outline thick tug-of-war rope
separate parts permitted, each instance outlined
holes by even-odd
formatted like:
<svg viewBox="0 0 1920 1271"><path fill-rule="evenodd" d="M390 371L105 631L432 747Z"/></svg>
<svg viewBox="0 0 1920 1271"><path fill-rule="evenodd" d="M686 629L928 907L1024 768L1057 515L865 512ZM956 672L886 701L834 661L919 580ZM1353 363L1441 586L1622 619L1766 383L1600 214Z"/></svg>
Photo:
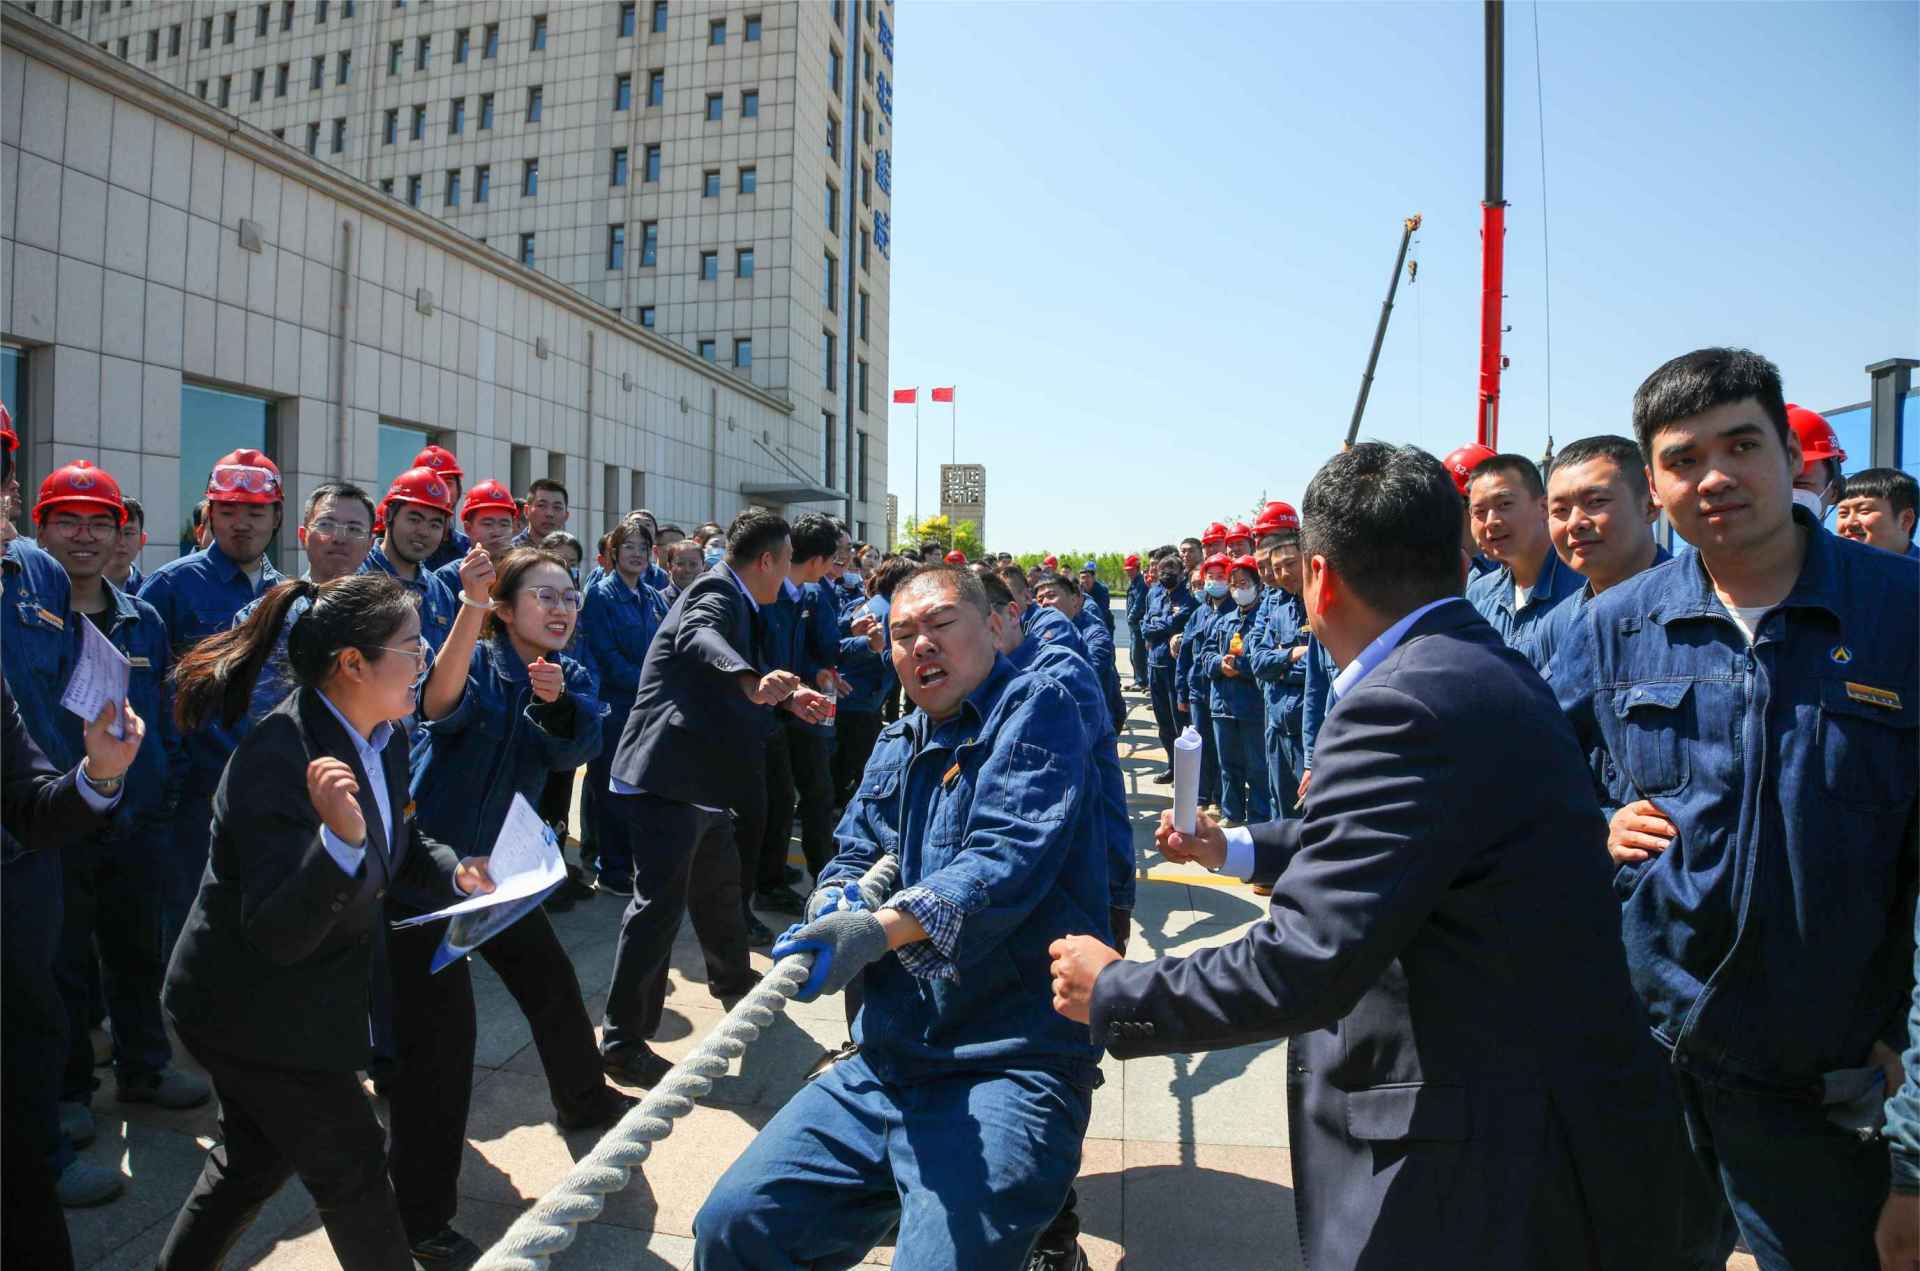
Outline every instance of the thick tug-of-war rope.
<svg viewBox="0 0 1920 1271"><path fill-rule="evenodd" d="M607 1197L622 1191L656 1144L670 1133L674 1121L690 1112L695 1102L783 1009L812 972L812 954L792 954L780 960L693 1051L673 1066L645 1098L606 1133L590 1153L578 1161L566 1177L512 1224L475 1265L475 1271L543 1271L549 1259L571 1245L575 1227L599 1218ZM900 869L892 854L883 856L858 882L869 907L878 908L894 888Z"/></svg>

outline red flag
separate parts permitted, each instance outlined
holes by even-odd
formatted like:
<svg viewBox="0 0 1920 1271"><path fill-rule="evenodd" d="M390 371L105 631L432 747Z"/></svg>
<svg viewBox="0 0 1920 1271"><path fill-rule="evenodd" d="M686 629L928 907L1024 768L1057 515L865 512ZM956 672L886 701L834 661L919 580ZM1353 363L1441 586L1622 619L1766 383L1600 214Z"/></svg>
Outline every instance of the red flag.
<svg viewBox="0 0 1920 1271"><path fill-rule="evenodd" d="M955 390L953 386L946 387L936 387L931 390L931 400L937 403L953 403Z"/></svg>
<svg viewBox="0 0 1920 1271"><path fill-rule="evenodd" d="M911 404L916 402L917 388L902 388L893 390L892 398L893 404Z"/></svg>

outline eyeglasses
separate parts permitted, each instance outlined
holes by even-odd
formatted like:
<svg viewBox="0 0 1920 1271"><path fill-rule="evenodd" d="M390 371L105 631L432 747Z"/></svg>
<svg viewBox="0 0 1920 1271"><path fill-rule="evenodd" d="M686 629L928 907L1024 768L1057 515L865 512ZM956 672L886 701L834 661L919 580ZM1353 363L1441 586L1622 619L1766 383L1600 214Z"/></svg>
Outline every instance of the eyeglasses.
<svg viewBox="0 0 1920 1271"><path fill-rule="evenodd" d="M279 492L280 477L271 470L255 465L224 464L215 466L211 472L209 486L211 491L261 493Z"/></svg>
<svg viewBox="0 0 1920 1271"><path fill-rule="evenodd" d="M432 649L424 637L416 637L414 644L410 646L373 646L379 649L411 657L419 664L423 665L429 662L432 656Z"/></svg>
<svg viewBox="0 0 1920 1271"><path fill-rule="evenodd" d="M544 609L563 610L570 612L578 612L584 603L584 594L575 588L560 589L549 586L539 586L531 589L530 593Z"/></svg>
<svg viewBox="0 0 1920 1271"><path fill-rule="evenodd" d="M347 543L360 543L370 539L370 531L367 527L354 523L341 523L328 518L321 518L307 527L310 533Z"/></svg>

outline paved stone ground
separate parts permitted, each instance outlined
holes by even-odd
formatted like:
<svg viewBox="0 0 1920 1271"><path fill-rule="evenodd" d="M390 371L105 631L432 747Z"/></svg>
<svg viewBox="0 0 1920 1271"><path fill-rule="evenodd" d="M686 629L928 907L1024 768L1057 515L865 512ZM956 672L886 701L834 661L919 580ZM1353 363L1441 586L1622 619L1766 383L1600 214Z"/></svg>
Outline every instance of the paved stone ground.
<svg viewBox="0 0 1920 1271"><path fill-rule="evenodd" d="M1298 1268L1284 1095L1284 1045L1272 1043L1201 1055L1105 1062L1105 1085L1096 1093L1078 1188L1084 1247L1097 1271L1188 1267L1200 1260L1227 1268ZM562 1268L683 1268L692 1262L692 1219L712 1183L795 1089L821 1053L846 1039L842 1004L837 998L789 1008L651 1157L634 1181L553 1265ZM563 1135L551 1122L552 1109L525 1019L484 962L474 964L479 1030L477 1068L457 1227L484 1246L499 1235L526 1205L552 1187L595 1142L594 1133ZM101 1134L84 1155L127 1174L127 1192L109 1206L68 1213L79 1267L104 1271L150 1267L217 1131L213 1107L178 1114L114 1101L110 1071L94 1105ZM1144 697L1130 694L1131 718L1121 749L1143 871L1131 957L1144 958L1228 942L1264 913L1264 902L1243 885L1159 860L1150 833L1171 789L1149 782L1163 762ZM226 1265L304 1271L337 1266L308 1193L294 1181L265 1207ZM619 897L604 896L553 917L598 1020L622 908ZM676 947L661 1053L678 1059L715 1026L724 1012L706 993L698 950L687 928ZM871 1264L888 1265L891 1250L879 1249Z"/></svg>

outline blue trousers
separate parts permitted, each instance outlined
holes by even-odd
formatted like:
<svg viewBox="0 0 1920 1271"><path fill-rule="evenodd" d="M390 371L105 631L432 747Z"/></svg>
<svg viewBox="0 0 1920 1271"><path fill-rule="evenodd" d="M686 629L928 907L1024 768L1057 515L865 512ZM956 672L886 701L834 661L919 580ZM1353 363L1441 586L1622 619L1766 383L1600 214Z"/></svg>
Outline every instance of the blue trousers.
<svg viewBox="0 0 1920 1271"><path fill-rule="evenodd" d="M164 824L115 839L96 834L60 850L64 899L59 950L52 972L67 1010L67 1039L61 1095L63 1101L88 1103L97 1086L89 1028L98 986L103 987L112 1031L115 1070L121 1078L160 1073L173 1056L159 1001L166 968L160 934L160 898L155 886L170 828ZM101 974L97 982L92 973L97 964Z"/></svg>
<svg viewBox="0 0 1920 1271"><path fill-rule="evenodd" d="M1735 1226L1763 1271L1818 1267L1826 1271L1878 1271L1873 1231L1888 1192L1889 1156L1884 1141L1863 1139L1826 1121L1822 1105L1745 1093L1705 1083L1681 1071L1674 1072L1689 1141L1707 1176L1718 1183L1723 1199L1720 1206L1688 1204L1689 1211L1707 1209L1694 1224L1696 1243L1710 1265L1723 1266L1734 1246Z"/></svg>
<svg viewBox="0 0 1920 1271"><path fill-rule="evenodd" d="M1243 718L1215 715L1212 722L1221 773L1222 809L1227 818L1240 821L1264 822L1272 817L1272 805L1268 787L1269 780L1262 736L1264 717Z"/></svg>
<svg viewBox="0 0 1920 1271"><path fill-rule="evenodd" d="M1150 698L1158 736L1167 761L1171 767L1175 739L1184 728L1185 718L1175 708L1174 686L1176 671L1172 665L1154 665L1149 670Z"/></svg>
<svg viewBox="0 0 1920 1271"><path fill-rule="evenodd" d="M1200 781L1198 795L1199 806L1220 805L1222 797L1222 785L1219 752L1210 711L1203 695L1195 695L1189 698L1189 714L1187 719L1194 727L1202 740Z"/></svg>
<svg viewBox="0 0 1920 1271"><path fill-rule="evenodd" d="M885 1084L857 1054L800 1088L719 1180L695 1219L696 1267L706 1271L853 1267L899 1222L894 1265L914 1271L1013 1271L1024 1267L1032 1244L1057 1214L1078 1170L1092 1093L1057 1074L1040 1070L981 1071L906 1083Z"/></svg>
<svg viewBox="0 0 1920 1271"><path fill-rule="evenodd" d="M1300 777L1301 744L1297 728L1289 730L1268 716L1264 722L1263 740L1270 792L1273 806L1272 814L1279 818L1290 819L1299 816L1297 793Z"/></svg>
<svg viewBox="0 0 1920 1271"><path fill-rule="evenodd" d="M1147 674L1147 647L1139 624L1130 622L1129 625L1132 686L1137 690L1148 687Z"/></svg>
<svg viewBox="0 0 1920 1271"><path fill-rule="evenodd" d="M162 967L170 961L172 951L198 892L209 859L213 790L200 793L190 790L181 795L174 814L172 851L160 878L160 926Z"/></svg>

